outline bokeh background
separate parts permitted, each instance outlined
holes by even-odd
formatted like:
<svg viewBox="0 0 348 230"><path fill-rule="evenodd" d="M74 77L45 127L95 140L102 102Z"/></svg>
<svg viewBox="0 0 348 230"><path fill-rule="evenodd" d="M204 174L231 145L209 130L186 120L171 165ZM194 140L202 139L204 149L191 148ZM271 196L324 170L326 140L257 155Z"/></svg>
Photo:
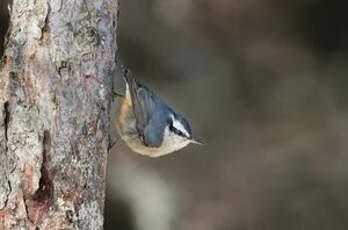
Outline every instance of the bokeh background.
<svg viewBox="0 0 348 230"><path fill-rule="evenodd" d="M118 43L120 52L119 59L135 73L137 78L190 120L195 136L204 142L205 146L190 146L174 154L154 159L150 159L133 153L119 140L109 158L105 229L141 230L295 230L348 229L348 116L348 2L339 0L180 0L122 0L121 5ZM8 17L6 1L2 0L0 23L2 40ZM124 91L118 70L115 76L119 92ZM117 99L114 106L116 111L118 104Z"/></svg>

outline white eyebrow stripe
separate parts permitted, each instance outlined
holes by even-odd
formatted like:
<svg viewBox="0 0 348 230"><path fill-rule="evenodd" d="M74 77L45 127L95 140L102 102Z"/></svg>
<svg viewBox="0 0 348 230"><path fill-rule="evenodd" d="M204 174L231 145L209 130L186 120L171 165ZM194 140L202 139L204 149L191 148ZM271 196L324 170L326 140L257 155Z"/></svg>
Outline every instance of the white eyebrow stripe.
<svg viewBox="0 0 348 230"><path fill-rule="evenodd" d="M182 124L177 120L175 118L173 115L171 115L173 123L173 127L178 130L185 134L186 137L189 137L189 133L188 132Z"/></svg>

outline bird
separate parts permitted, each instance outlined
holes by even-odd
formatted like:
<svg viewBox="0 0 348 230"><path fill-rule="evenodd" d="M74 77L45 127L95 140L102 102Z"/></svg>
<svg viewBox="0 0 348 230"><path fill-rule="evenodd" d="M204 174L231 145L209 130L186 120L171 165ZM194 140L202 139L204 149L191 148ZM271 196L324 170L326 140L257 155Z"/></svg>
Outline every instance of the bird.
<svg viewBox="0 0 348 230"><path fill-rule="evenodd" d="M132 73L127 69L123 69L123 77L126 87L124 96L122 99L116 122L118 132L122 140L136 153L150 157L157 157L169 154L181 149L190 144L194 144L201 145L201 142L193 138L190 124L183 116L176 112L144 85L136 80Z"/></svg>

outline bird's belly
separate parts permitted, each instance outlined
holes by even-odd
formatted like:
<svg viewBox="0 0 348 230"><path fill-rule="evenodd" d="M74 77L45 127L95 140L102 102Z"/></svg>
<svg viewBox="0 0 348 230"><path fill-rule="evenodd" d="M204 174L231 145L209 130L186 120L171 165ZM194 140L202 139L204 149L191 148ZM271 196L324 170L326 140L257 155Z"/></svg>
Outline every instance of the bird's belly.
<svg viewBox="0 0 348 230"><path fill-rule="evenodd" d="M142 155L145 155L151 157L157 157L169 154L187 146L189 142L180 144L174 143L173 144L172 139L168 138L169 139L164 139L163 142L160 147L149 147L144 145L142 141L139 137L134 135L135 136L124 135L126 136L122 136L122 138L133 151Z"/></svg>
<svg viewBox="0 0 348 230"><path fill-rule="evenodd" d="M162 145L161 147L149 147L144 145L139 138L135 138L131 140L128 139L130 138L125 138L124 140L133 151L138 153L142 155L145 155L151 157L157 157L168 154L176 150L176 149L169 147L171 146L166 146Z"/></svg>

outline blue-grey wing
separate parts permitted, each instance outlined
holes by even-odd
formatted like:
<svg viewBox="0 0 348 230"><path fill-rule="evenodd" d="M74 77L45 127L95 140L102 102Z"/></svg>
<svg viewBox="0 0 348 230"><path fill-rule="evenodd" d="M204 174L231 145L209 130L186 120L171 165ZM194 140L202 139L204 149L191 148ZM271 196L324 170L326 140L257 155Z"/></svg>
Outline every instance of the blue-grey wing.
<svg viewBox="0 0 348 230"><path fill-rule="evenodd" d="M136 81L135 78L128 78L127 81L129 83L131 98L132 96L134 114L136 118L136 126L139 133L143 136L144 140L144 144L151 146L159 146L159 142L158 138L160 130L162 129L165 124L165 119L163 115L164 111L168 110L167 106L160 101L153 93L144 86ZM153 119L154 115L158 118ZM161 118L161 121L157 120Z"/></svg>
<svg viewBox="0 0 348 230"><path fill-rule="evenodd" d="M158 113L152 117L149 122L146 126L144 130L143 138L144 142L145 145L151 147L159 147L161 144L163 140L163 136L164 130L166 126L166 121L164 117L159 113Z"/></svg>
<svg viewBox="0 0 348 230"><path fill-rule="evenodd" d="M135 116L137 120L137 130L143 132L145 128L149 123L153 115L156 111L158 107L156 98L154 98L152 94L148 92L145 88L138 88L136 94L134 101L134 110Z"/></svg>
<svg viewBox="0 0 348 230"><path fill-rule="evenodd" d="M147 124L151 118L151 114L152 112L155 108L155 101L152 97L151 93L150 93L132 77L131 76L127 76L126 80L129 85L130 94L132 99L133 105L133 111L136 118L138 132L143 132L144 129Z"/></svg>

